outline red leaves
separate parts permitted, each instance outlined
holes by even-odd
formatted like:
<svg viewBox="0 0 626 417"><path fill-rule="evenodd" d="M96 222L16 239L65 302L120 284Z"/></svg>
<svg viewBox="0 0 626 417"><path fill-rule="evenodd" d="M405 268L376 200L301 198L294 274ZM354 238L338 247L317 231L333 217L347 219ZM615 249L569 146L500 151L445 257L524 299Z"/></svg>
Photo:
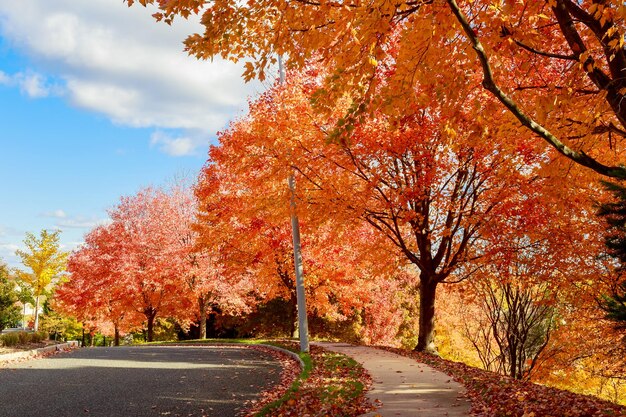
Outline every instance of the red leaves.
<svg viewBox="0 0 626 417"><path fill-rule="evenodd" d="M344 356L328 352L317 346L311 346L310 354L313 364L313 368L308 378L302 382L296 392L279 407L270 411L267 415L274 417L304 417L308 416L345 417L360 416L373 408L365 398L362 389L371 383L371 379L362 367L352 360Z"/></svg>
<svg viewBox="0 0 626 417"><path fill-rule="evenodd" d="M519 381L508 377L471 367L461 363L449 361L431 355L415 352L409 352L397 349L385 348L393 352L414 358L452 376L455 380L463 384L467 390L466 395L472 402L472 414L483 416L500 416L523 417L558 416L578 417L605 416L626 416L626 408L594 397L577 394L528 382Z"/></svg>
<svg viewBox="0 0 626 417"><path fill-rule="evenodd" d="M258 350L269 354L279 361L280 361L283 368L280 378L280 383L261 393L259 400L252 401L248 405L249 408L245 411L245 415L249 416L255 414L265 406L270 403L279 399L287 392L300 373L301 371L299 363L294 358L287 354L273 349L261 346L253 346L252 349Z"/></svg>

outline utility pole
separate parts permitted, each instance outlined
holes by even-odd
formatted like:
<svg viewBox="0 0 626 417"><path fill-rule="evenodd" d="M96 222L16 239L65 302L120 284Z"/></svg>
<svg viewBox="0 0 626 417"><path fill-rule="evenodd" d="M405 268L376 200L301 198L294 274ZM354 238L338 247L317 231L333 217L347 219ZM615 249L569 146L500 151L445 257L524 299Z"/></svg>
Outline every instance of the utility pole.
<svg viewBox="0 0 626 417"><path fill-rule="evenodd" d="M294 252L294 261L296 281L297 310L298 312L298 325L300 344L300 352L309 352L308 328L308 324L306 308L306 299L304 283L299 224L299 220L297 216L296 198L295 191L295 178L292 172L288 179L288 183L291 194L290 211ZM279 83L282 85L285 81L285 73L282 58L279 54L278 60L279 62Z"/></svg>

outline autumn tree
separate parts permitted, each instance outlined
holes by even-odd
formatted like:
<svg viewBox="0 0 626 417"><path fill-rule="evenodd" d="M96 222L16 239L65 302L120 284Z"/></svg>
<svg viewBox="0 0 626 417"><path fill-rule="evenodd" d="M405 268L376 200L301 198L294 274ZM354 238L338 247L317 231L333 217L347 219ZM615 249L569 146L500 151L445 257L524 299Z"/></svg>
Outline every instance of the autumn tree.
<svg viewBox="0 0 626 417"><path fill-rule="evenodd" d="M555 326L556 310L546 286L526 286L522 283L494 283L484 285L481 291L480 307L485 320L470 331L466 325L466 334L476 349L484 368L518 379L528 379L550 341L551 333Z"/></svg>
<svg viewBox="0 0 626 417"><path fill-rule="evenodd" d="M244 77L264 79L277 54L288 56L289 66L302 68L313 55L335 71L327 77L323 94L318 95L318 104L331 106L348 91L356 100L349 113L356 114L366 109L382 109L390 114L401 114L421 99L417 86L430 85L439 97L452 97L480 87L491 96L490 106L496 104L511 115L509 126L521 126L546 142L554 150L572 161L607 176L624 178L626 171L621 167L623 146L625 111L621 104L626 92L621 75L626 69L626 57L623 46L625 8L620 1L586 1L558 0L527 2L508 1L497 3L484 0L409 1L391 4L383 1L342 3L332 2L274 0L270 2L211 3L195 0L139 0L141 4L157 4L160 10L153 16L169 23L177 16L188 18L198 14L205 31L191 35L185 40L186 51L202 60L218 56L236 61L248 59ZM377 89L377 75L386 69L379 64L391 58L396 64L396 71L386 74L387 86L381 91ZM510 138L501 135L497 140L504 145ZM609 148L618 149L618 154L606 153ZM489 119L489 111L480 113Z"/></svg>
<svg viewBox="0 0 626 417"><path fill-rule="evenodd" d="M270 170L277 166L294 167L307 190L300 198L316 211L330 213L337 217L359 219L371 226L394 246L398 254L420 271L420 334L417 346L418 350L433 350L434 305L437 286L443 283L461 281L471 276L479 268L477 261L489 252L484 238L491 224L501 224L511 210L524 200L532 175L532 170L521 170L523 164L537 162L542 157L526 141L525 136L518 136L513 151L518 153L515 158L505 156L506 152L497 145L492 146L489 139L497 130L488 130L479 119L474 121L470 116L471 108L460 107L453 118L443 119L444 110L453 103L439 103L430 91L424 91L423 96L432 98L421 111L409 110L403 119L397 120L380 113L352 125L350 138L333 137L333 126L341 123L341 108L335 114L336 120L317 118L308 102L324 72L312 68L306 73L290 77L286 86L274 88L251 106L251 115L242 127L247 158L253 158L262 169Z"/></svg>
<svg viewBox="0 0 626 417"><path fill-rule="evenodd" d="M46 230L41 230L39 237L31 233L27 233L24 242L26 246L26 250L17 250L16 255L20 257L22 263L27 270L16 270L16 274L19 280L29 286L32 290L35 301L35 317L34 330L37 331L39 327L39 314L42 295L44 296L55 279L59 279L61 275L65 270L68 253L61 251L59 239L60 231L50 232Z"/></svg>
<svg viewBox="0 0 626 417"><path fill-rule="evenodd" d="M241 294L220 280L220 269L211 253L196 247L196 232L191 229L196 210L191 190L181 183L168 188L146 188L132 196L122 197L120 203L110 211L111 223L94 228L85 237L85 243L72 254L69 261L70 279L57 290L56 305L63 311L73 313L91 328L96 327L105 333L111 332L115 337L115 344L119 343L120 333L135 329L145 320L148 339L152 341L157 317L174 318L184 327L195 317L205 324L207 309L213 303L240 308L243 301L237 298Z"/></svg>
<svg viewBox="0 0 626 417"><path fill-rule="evenodd" d="M175 317L184 322L189 318L189 298L184 290L184 276L185 254L181 252L178 243L180 236L177 231L180 226L175 213L177 203L174 196L168 194L164 189L144 188L132 196L122 197L120 203L109 213L112 221L117 226L116 235L120 266L117 270L120 282L131 299L131 303L136 311L144 315L146 321L148 341L153 341L155 318L160 314L166 317Z"/></svg>
<svg viewBox="0 0 626 417"><path fill-rule="evenodd" d="M232 189L228 190L225 180L216 192L212 190L210 177L216 174L216 165L212 165L203 171L196 193L199 199L200 211L197 227L201 247L219 254L221 273L226 281L233 289L248 290L250 301L255 300L255 304L266 304L273 300L281 299L285 301L287 309L284 313L282 326L292 335L297 332L296 294L291 233L287 211L288 199L282 200L284 207L276 210L285 216L281 219L264 209L263 204L280 202L269 190L261 191L260 187L254 189L254 195L236 195ZM318 315L332 314L358 301L353 299L348 303L346 297L339 292L339 287L347 289L362 271L355 270L355 278L347 278L346 272L353 259L349 250L343 250L339 244L337 230L330 234L328 226L319 228L314 235L303 233L303 245L305 270L307 275L306 289L309 310ZM215 159L223 149L211 149ZM220 159L222 171L220 175L224 175L225 161ZM280 177L283 188L287 189L285 179ZM238 155L229 153L229 157L236 159ZM222 136L223 145L230 147L227 143ZM339 267L340 259L346 263ZM258 171L250 175L261 175Z"/></svg>
<svg viewBox="0 0 626 417"><path fill-rule="evenodd" d="M296 132L286 123L275 123L270 109L264 105L270 96L265 96L251 105L251 115L230 125L228 130L219 135L220 144L211 148L209 162L202 172L196 188L199 210L198 232L201 244L208 248L217 248L225 274L234 282L251 281L260 305L276 298L284 300L288 307L284 314L285 327L293 334L296 329L296 299L291 228L289 224L290 191L287 185L287 179L292 171L288 153L289 141L284 137ZM303 259L306 278L305 282L309 314L334 320L344 320L371 298L367 293L368 284L383 268L393 268L395 263L381 261L388 253L375 254L380 239L352 219L339 213L330 213L318 205L310 204L305 191L310 188L304 181L302 193L296 196L301 222ZM272 123L262 124L267 117ZM298 158L297 152L292 152L293 158Z"/></svg>
<svg viewBox="0 0 626 417"><path fill-rule="evenodd" d="M485 236L489 249L488 261L483 264L479 276L470 284L465 293L480 309L478 323L468 320L465 324L466 334L476 349L484 367L520 379L528 379L542 358L547 355L552 332L556 327L559 311L559 299L571 288L589 279L590 271L579 271L580 260L586 256L595 256L593 240L585 237L584 229L585 220L581 213L586 207L561 203L553 205L548 203L554 196L549 195L555 190L545 178L535 177L528 186L522 200L507 211L505 219L493 225Z"/></svg>
<svg viewBox="0 0 626 417"><path fill-rule="evenodd" d="M234 282L227 279L220 249L222 242L211 242L211 244L201 244L198 230L203 228L195 224L198 215L197 202L190 187L183 183L177 183L168 190L168 194L173 203L171 210L171 216L176 228L171 231L174 237L172 249L176 251L181 258L181 278L185 285L190 298L194 298L197 306L195 317L198 319L200 338L206 338L207 330L207 317L212 308L218 308L222 311L235 314L247 310L247 296L253 289L249 282L244 279Z"/></svg>
<svg viewBox="0 0 626 417"><path fill-rule="evenodd" d="M140 322L138 315L134 312L124 278L121 274L123 257L122 251L124 247L120 239L123 235L119 225L115 223L96 227L86 234L84 243L70 255L68 262L69 278L56 289L54 304L55 308L67 314L71 314L84 323L95 325L104 333L108 326L112 325L115 345L119 345L121 332L130 330L138 326Z"/></svg>

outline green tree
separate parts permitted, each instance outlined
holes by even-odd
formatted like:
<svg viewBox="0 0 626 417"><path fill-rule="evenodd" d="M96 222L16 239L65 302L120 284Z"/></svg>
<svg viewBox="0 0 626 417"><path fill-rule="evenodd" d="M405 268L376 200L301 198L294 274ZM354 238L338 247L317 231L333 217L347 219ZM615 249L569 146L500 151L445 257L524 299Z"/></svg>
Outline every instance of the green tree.
<svg viewBox="0 0 626 417"><path fill-rule="evenodd" d="M59 236L60 231L49 232L46 230L41 230L39 238L31 232L27 233L24 242L26 250L17 250L16 255L20 257L23 264L27 270L16 270L19 279L31 288L35 302L35 319L34 330L38 332L39 324L39 308L42 296L46 294L54 280L58 278L65 270L68 253L60 250Z"/></svg>
<svg viewBox="0 0 626 417"><path fill-rule="evenodd" d="M52 293L43 304L43 314L40 325L41 329L48 334L50 339L67 341L68 340L79 340L82 330L82 324L77 321L76 318L69 316L55 310L51 305L55 304L50 300L55 296Z"/></svg>
<svg viewBox="0 0 626 417"><path fill-rule="evenodd" d="M602 216L606 220L608 233L605 239L605 244L608 250L608 254L617 260L618 264L615 271L619 274L621 283L618 284L611 295L603 295L599 301L600 306L606 313L606 318L617 322L617 328L626 329L626 279L623 278L626 271L626 187L619 184L607 182L603 182L604 187L613 194L613 201L599 205L598 215Z"/></svg>
<svg viewBox="0 0 626 417"><path fill-rule="evenodd" d="M0 263L0 331L12 325L18 321L20 316L20 309L16 304L18 301L15 282L10 278L8 269L5 264Z"/></svg>
<svg viewBox="0 0 626 417"><path fill-rule="evenodd" d="M35 300L33 296L33 292L31 288L27 287L29 286L19 281L18 282L19 289L17 294L18 300L23 306L23 328L25 329L27 324L26 315L26 305L28 304L35 305Z"/></svg>
<svg viewBox="0 0 626 417"><path fill-rule="evenodd" d="M614 321L617 323L616 327L620 329L626 329L626 279L618 287L611 296L605 294L600 303L601 306L606 313L606 318Z"/></svg>

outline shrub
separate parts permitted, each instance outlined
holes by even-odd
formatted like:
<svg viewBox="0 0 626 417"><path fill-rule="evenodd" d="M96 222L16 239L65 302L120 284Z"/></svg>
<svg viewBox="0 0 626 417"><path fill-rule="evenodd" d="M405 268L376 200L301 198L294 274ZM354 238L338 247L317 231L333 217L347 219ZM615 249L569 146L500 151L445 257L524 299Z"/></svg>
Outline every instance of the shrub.
<svg viewBox="0 0 626 417"><path fill-rule="evenodd" d="M29 336L31 336L31 341L34 343L38 343L42 341L43 340L47 339L48 336L47 333L41 331L39 332L33 333Z"/></svg>
<svg viewBox="0 0 626 417"><path fill-rule="evenodd" d="M17 333L19 340L19 344L26 344L30 342L31 338L29 333L25 332L20 332L18 333Z"/></svg>
<svg viewBox="0 0 626 417"><path fill-rule="evenodd" d="M1 341L2 339L2 344L7 347L12 347L18 345L20 342L20 338L18 334L14 333L10 333L0 336Z"/></svg>

